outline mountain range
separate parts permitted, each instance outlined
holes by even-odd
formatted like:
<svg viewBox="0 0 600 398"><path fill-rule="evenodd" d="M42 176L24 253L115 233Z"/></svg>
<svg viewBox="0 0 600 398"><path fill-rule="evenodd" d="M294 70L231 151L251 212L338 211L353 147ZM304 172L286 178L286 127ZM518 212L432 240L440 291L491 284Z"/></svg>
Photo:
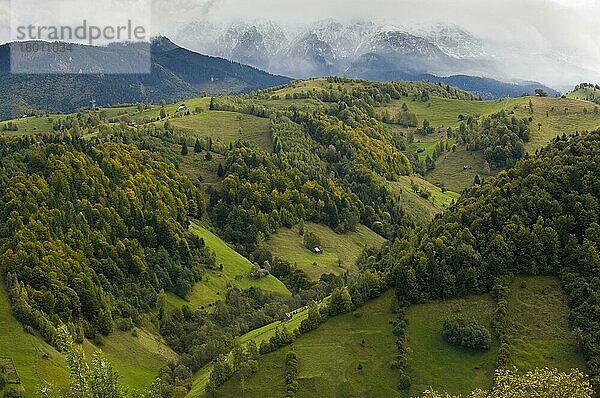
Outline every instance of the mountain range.
<svg viewBox="0 0 600 398"><path fill-rule="evenodd" d="M545 89L552 97L558 92L538 82L503 79L505 68L504 61L491 56L492 51L487 43L466 30L456 25L439 24L431 26L400 27L365 21L345 23L329 19L293 29L272 21L239 22L215 24L207 21L196 21L183 26L169 34L181 45L193 50L247 64L272 73L298 78L335 75L376 80L411 79L443 80L488 99L532 93L532 87Z"/></svg>
<svg viewBox="0 0 600 398"><path fill-rule="evenodd" d="M71 112L78 108L89 106L93 99L99 107L127 103L169 101L197 96L202 92L236 94L283 84L292 78L336 75L384 81L403 80L442 82L476 94L485 99L516 97L542 87L551 97L559 93L539 82L506 82L483 76L482 71L494 71L494 64L487 59L484 44L471 34L455 26L439 26L435 29L407 31L398 28L365 23L344 24L328 20L294 36L274 22L232 24L225 29L220 29L205 22L193 24L178 32L176 44L164 36L156 37L149 46L125 44L100 47L76 45L74 53L37 54L37 63L55 69L53 74L10 74L10 43L0 47L0 119L8 119L28 114L46 112ZM143 58L151 58L150 74L125 73ZM133 57L123 57L125 45L128 54L138 54ZM81 73L82 69L95 72L91 74ZM116 70L122 71L117 74L107 72ZM443 71L458 72L449 75Z"/></svg>
<svg viewBox="0 0 600 398"><path fill-rule="evenodd" d="M122 49L118 46L99 47L89 46L76 46L75 55L68 52L38 55L41 59L56 68L52 74L10 74L10 44L0 45L0 118L5 119L38 112L71 112L80 107L88 107L93 98L99 106L127 103L169 101L197 96L203 91L209 94L226 93L231 94L247 92L288 82L288 78L267 73L255 68L221 58L203 55L177 46L164 36L153 40L151 46L143 46L129 50L129 54L138 52L141 58L144 51L151 51L151 74L112 74L103 72L114 70L117 63L127 63L119 57ZM93 74L78 73L82 67L97 72ZM119 68L126 69L127 64Z"/></svg>

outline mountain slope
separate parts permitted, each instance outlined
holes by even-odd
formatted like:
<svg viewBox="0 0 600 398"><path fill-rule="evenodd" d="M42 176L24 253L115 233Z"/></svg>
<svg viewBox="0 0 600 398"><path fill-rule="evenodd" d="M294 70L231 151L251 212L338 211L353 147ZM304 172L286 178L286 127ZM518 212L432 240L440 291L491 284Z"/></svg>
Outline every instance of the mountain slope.
<svg viewBox="0 0 600 398"><path fill-rule="evenodd" d="M202 91L210 93L240 93L285 83L290 79L272 75L254 68L220 58L206 56L179 47L166 38L161 37L154 40L151 47L151 74L101 74L108 68L113 68L113 62L119 54L117 47L101 47L77 46L77 53L79 62L76 66L71 64L68 55L56 55L53 61L58 65L64 65L65 74L38 75L20 74L10 74L10 45L0 45L0 118L5 119L33 113L46 112L69 112L81 107L88 107L94 98L100 106L123 103L171 101L196 96ZM98 70L99 74L77 74L79 64L92 65L94 70ZM141 53L148 49L135 49Z"/></svg>
<svg viewBox="0 0 600 398"><path fill-rule="evenodd" d="M497 289L498 277L508 275L543 275L560 277L567 299L570 327L580 333L581 349L586 360L591 382L597 391L600 383L598 320L598 291L600 232L598 206L600 194L598 188L598 166L600 162L600 131L557 138L537 156L518 162L515 167L473 188L454 207L433 222L419 240L412 253L396 256L397 272L396 292L400 300L415 301L437 297L451 297ZM399 253L385 254L391 259Z"/></svg>
<svg viewBox="0 0 600 398"><path fill-rule="evenodd" d="M377 24L370 21L357 21L345 23L329 19L312 23L295 30L271 21L255 21L251 23L237 23L221 25L193 22L173 33L177 38L192 48L239 62L246 63L271 72L299 78L318 77L336 75L384 81L399 80L431 80L435 82L442 80L450 84L477 94L487 99L521 96L525 92L532 93L535 88L543 88L553 97L557 92L537 82L508 82L498 81L506 78L508 67L492 56L493 52L488 43L460 26L440 24L432 26L409 26L403 27Z"/></svg>

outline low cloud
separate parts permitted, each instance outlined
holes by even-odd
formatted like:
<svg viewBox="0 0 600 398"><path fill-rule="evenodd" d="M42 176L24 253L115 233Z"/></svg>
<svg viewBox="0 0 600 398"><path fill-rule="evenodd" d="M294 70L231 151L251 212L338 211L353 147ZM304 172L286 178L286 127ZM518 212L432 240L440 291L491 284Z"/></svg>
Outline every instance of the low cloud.
<svg viewBox="0 0 600 398"><path fill-rule="evenodd" d="M173 0L168 2L161 0L153 0L153 21L152 26L154 34L173 32L192 21L226 22L236 20L251 20L264 19L276 21L292 30L304 24L331 18L342 21L369 20L378 23L404 26L418 24L430 24L438 22L456 24L467 29L490 44L501 57L513 56L516 61L521 57L527 57L525 71L532 74L514 76L521 78L544 78L547 82L563 85L567 80L577 78L573 75L567 77L561 69L553 70L541 62L537 68L536 57L547 60L559 58L586 70L577 76L600 82L600 25L597 21L600 14L600 0L377 0L371 1L353 0ZM8 0L0 0L0 42L8 41ZM515 73L522 71L516 66ZM507 65L513 61L507 59Z"/></svg>

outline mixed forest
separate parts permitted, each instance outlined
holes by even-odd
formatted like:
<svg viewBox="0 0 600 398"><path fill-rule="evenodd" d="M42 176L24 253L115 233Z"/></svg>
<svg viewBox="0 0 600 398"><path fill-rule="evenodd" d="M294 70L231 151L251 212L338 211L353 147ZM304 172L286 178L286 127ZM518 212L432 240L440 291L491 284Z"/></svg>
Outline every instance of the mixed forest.
<svg viewBox="0 0 600 398"><path fill-rule="evenodd" d="M142 397L264 396L266 390L278 396L347 396L442 397L468 393L472 397L534 396L592 397L600 391L600 313L598 300L600 255L600 115L592 97L579 98L574 94L597 89L586 82L561 99L536 95L489 102L440 82L373 82L335 77L301 81L237 96L205 96L179 102L78 110L71 114L42 114L6 121L0 133L0 271L6 303L1 303L0 324L15 332L15 345L38 347L29 354L0 349L0 389L5 396ZM541 328L517 322L515 316L541 295ZM553 331L552 338L540 337L524 349L519 333L526 335ZM132 346L141 349L138 360L122 355ZM471 376L452 380L451 365Z"/></svg>

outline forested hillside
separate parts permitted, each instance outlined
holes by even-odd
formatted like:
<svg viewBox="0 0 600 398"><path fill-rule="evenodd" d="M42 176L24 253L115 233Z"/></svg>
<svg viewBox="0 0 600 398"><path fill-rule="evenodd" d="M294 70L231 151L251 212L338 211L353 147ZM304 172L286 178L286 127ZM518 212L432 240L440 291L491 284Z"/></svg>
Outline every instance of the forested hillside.
<svg viewBox="0 0 600 398"><path fill-rule="evenodd" d="M186 230L189 217L201 217L205 211L205 202L191 182L158 157L124 145L108 143L95 146L85 141L77 139L61 142L24 140L2 145L2 215L5 222L2 229L2 271L17 318L23 323L39 330L50 343L54 342L56 322L61 321L71 326L73 333L92 338L97 332L106 335L114 329L114 320L118 318L138 319L141 313L155 307L159 291L171 292L185 298L191 291L193 284L200 279L205 268L214 266L214 254L205 248L204 243Z"/></svg>
<svg viewBox="0 0 600 398"><path fill-rule="evenodd" d="M567 302L570 308L569 320L579 337L579 343L587 359L588 370L597 389L599 384L597 363L599 358L597 284L599 259L598 188L598 165L600 161L600 133L594 132L558 138L537 157L531 158L473 188L460 199L457 204L418 235L417 245L406 251L406 246L398 243L389 247L380 254L380 262L395 264L396 291L399 301L406 303L416 303L435 298L447 298L469 294L487 292L496 287L500 277L508 275L546 275L559 277L567 295ZM500 349L510 350L510 345Z"/></svg>
<svg viewBox="0 0 600 398"><path fill-rule="evenodd" d="M536 96L490 102L440 82L376 82L332 77L292 83L238 96L204 96L180 103L140 103L111 108L85 109L66 115L35 116L6 122L0 134L0 212L6 221L0 229L0 271L11 307L0 313L0 320L13 330L18 322L44 352L20 357L16 363L41 362L17 388L34 397L39 383L57 374L57 395L73 393L74 384L64 387L68 366L45 341L62 351L102 349L128 381L158 379L150 391L164 398L235 395L266 396L270 379L287 396L360 394L367 382L376 396L417 396L428 386L464 394L475 388L492 388L495 368L523 363L526 371L556 363L564 371L584 363L576 347L584 351L591 380L598 385L596 324L594 320L599 237L597 165L600 161L600 134L586 131L600 125L593 102ZM519 346L514 340L530 333L527 324L506 331L510 322L520 322L535 301L541 322L553 320L558 326ZM98 359L86 380L119 386L114 374L98 382ZM558 357L526 355L526 348ZM337 357L334 344L342 346L344 355ZM346 381L340 379L336 366L345 370ZM0 351L0 356L14 356L14 350ZM549 279L518 279L543 275ZM83 371L70 368L72 378ZM17 346L28 340L19 334Z"/></svg>
<svg viewBox="0 0 600 398"><path fill-rule="evenodd" d="M152 102L180 100L197 96L202 92L213 94L246 92L288 82L288 78L272 75L254 68L220 58L206 56L178 47L163 36L155 39L150 48L129 49L128 55L138 61L151 58L150 73L145 74L127 73L112 74L107 72L136 69L130 65L119 48L84 46L77 46L75 60L67 55L72 52L45 54L41 51L36 54L44 68L54 68L55 74L11 74L10 44L0 45L0 93L0 120L35 114L72 112L79 108L89 107L93 99L98 106L103 106L141 102ZM79 72L81 68L98 73L88 74Z"/></svg>

